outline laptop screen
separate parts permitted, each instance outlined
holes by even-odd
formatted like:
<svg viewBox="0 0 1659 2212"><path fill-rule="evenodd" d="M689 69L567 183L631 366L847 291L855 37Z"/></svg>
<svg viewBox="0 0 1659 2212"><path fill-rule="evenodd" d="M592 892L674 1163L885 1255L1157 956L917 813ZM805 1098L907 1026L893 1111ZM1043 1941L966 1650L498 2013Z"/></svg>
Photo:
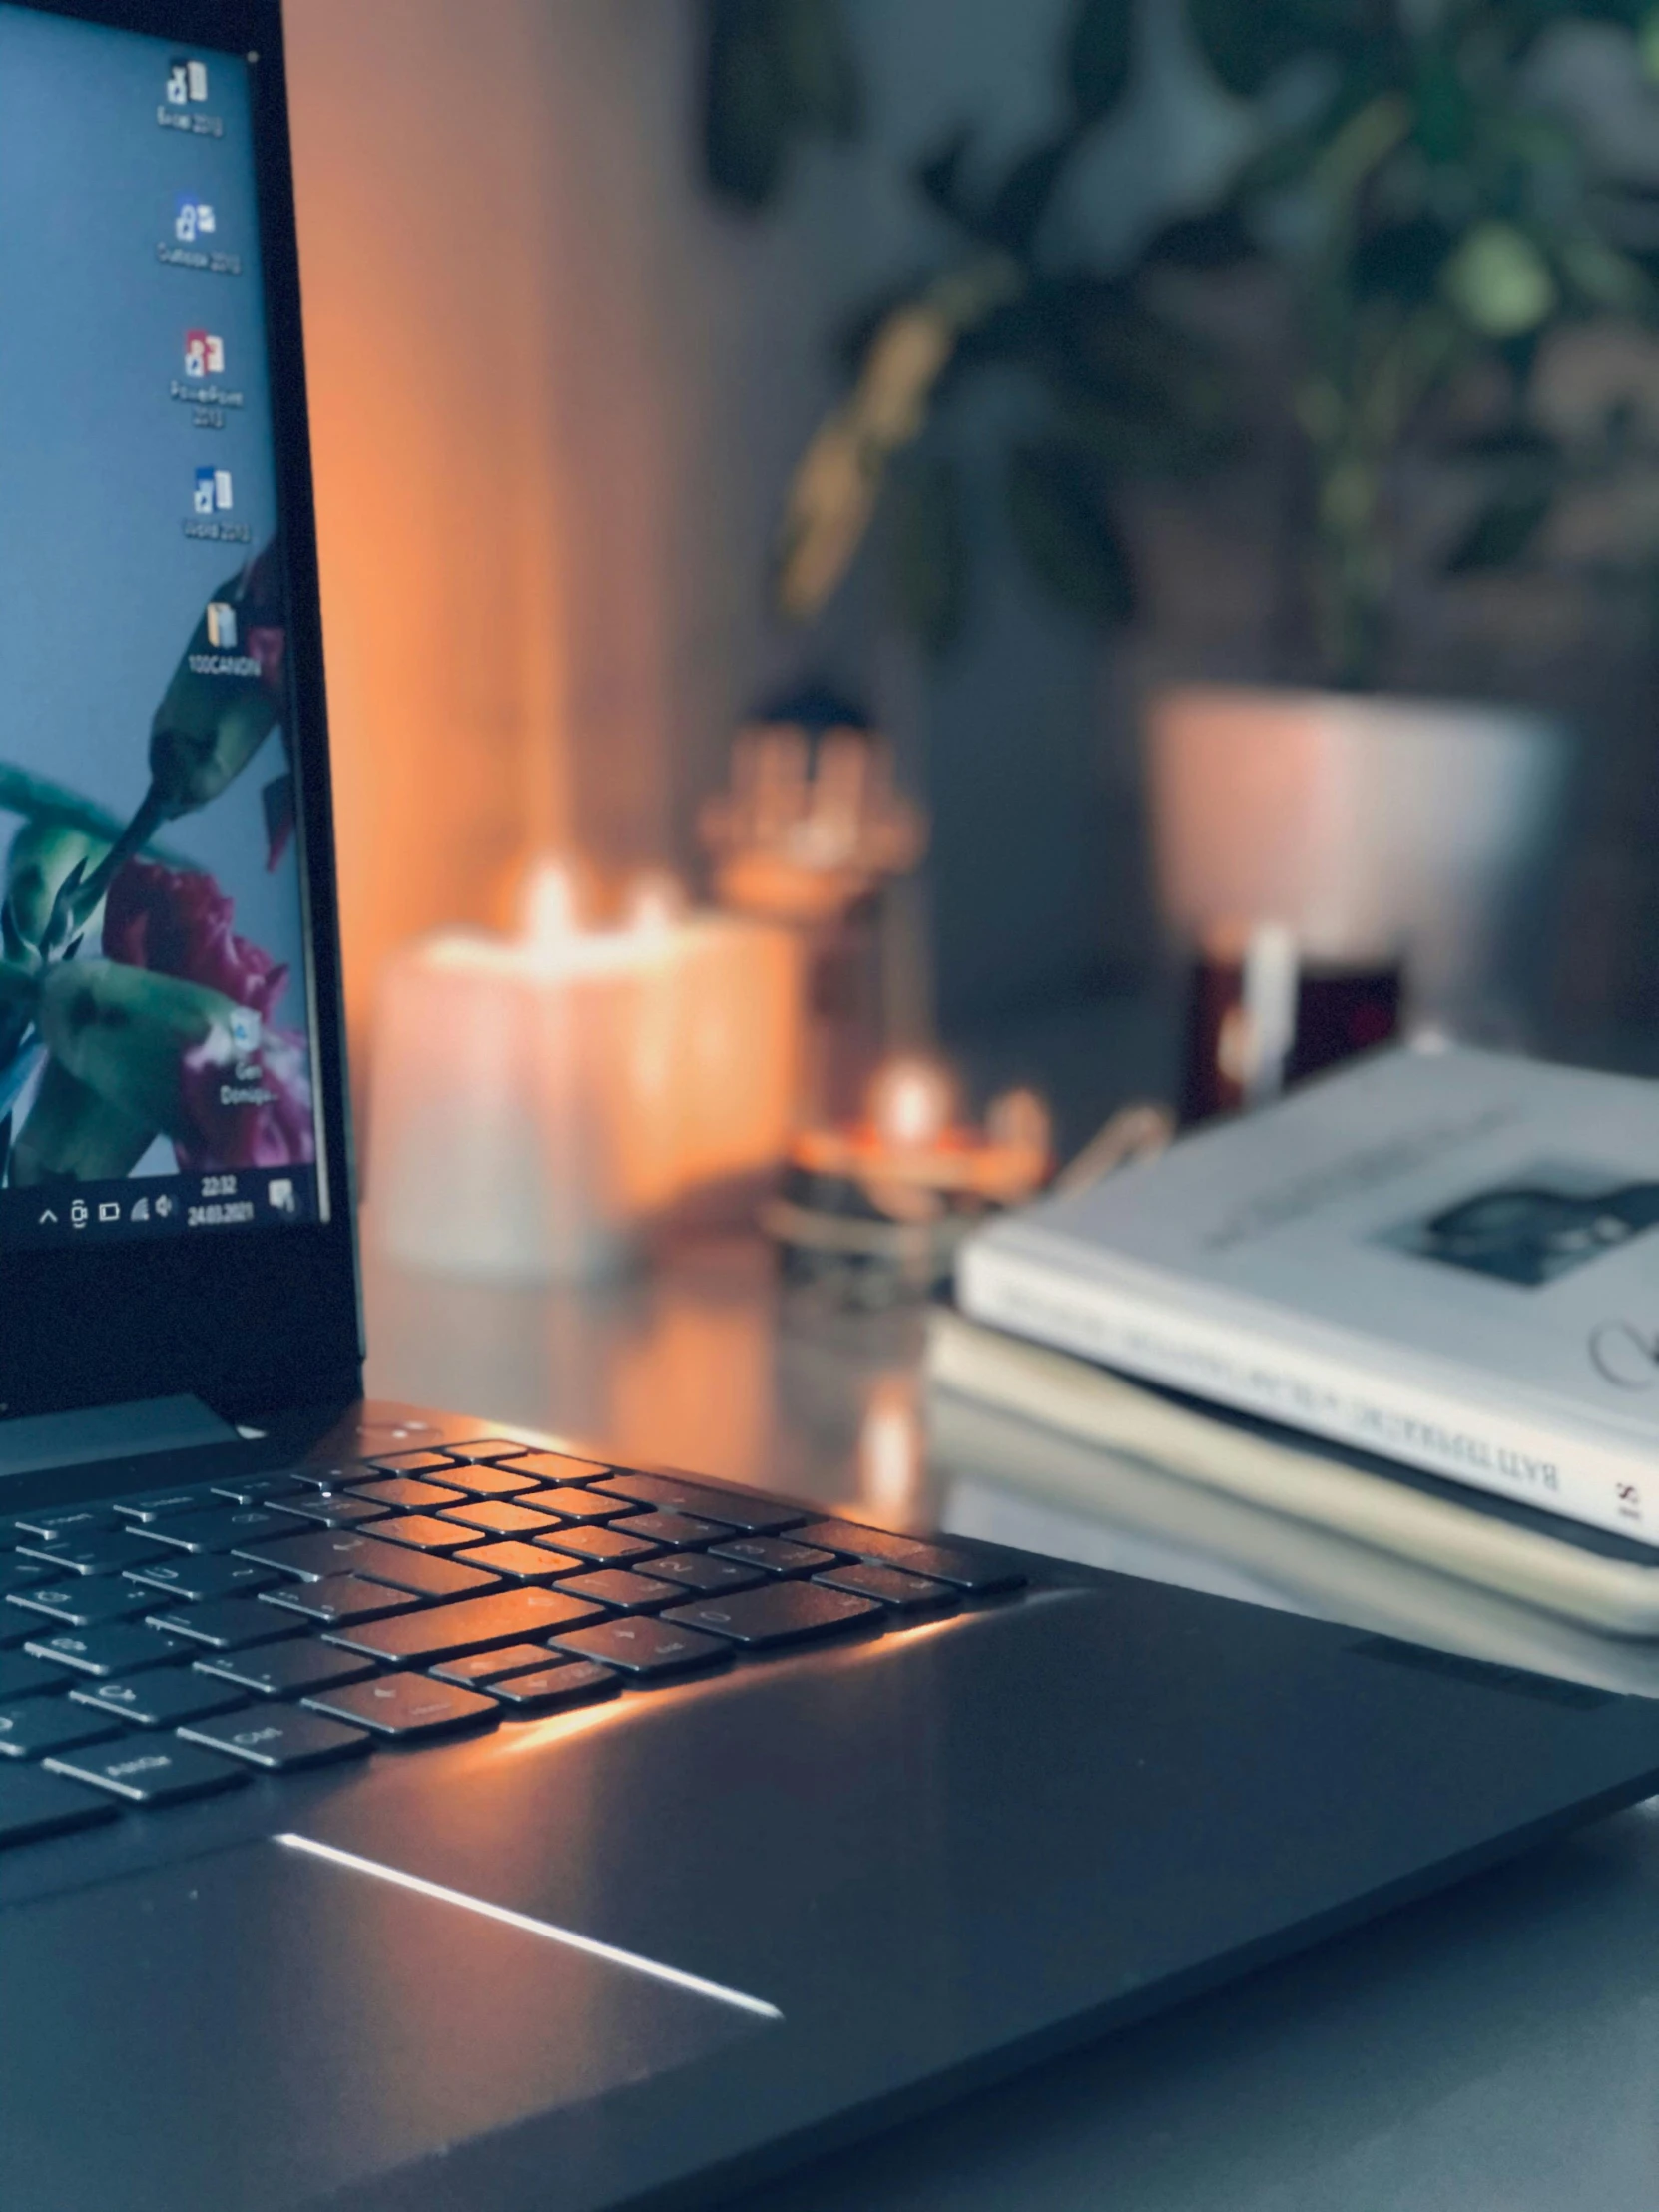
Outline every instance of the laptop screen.
<svg viewBox="0 0 1659 2212"><path fill-rule="evenodd" d="M0 1246L186 1235L314 1221L326 1210L312 1083L316 1063L286 661L285 593L267 358L249 61L0 3Z"/></svg>

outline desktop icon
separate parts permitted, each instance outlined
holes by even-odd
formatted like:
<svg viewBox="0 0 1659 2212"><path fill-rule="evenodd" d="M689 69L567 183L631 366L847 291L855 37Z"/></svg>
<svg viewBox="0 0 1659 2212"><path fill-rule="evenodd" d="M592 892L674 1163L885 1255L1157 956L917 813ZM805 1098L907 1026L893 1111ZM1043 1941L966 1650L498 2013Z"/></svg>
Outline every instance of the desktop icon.
<svg viewBox="0 0 1659 2212"><path fill-rule="evenodd" d="M135 1223L141 1223L148 1222L150 1218L150 1207L148 1198L140 1197L133 1205L130 1218Z"/></svg>
<svg viewBox="0 0 1659 2212"><path fill-rule="evenodd" d="M210 602L207 611L208 644L214 649L223 652L236 652L239 640L238 611L233 604L226 602Z"/></svg>
<svg viewBox="0 0 1659 2212"><path fill-rule="evenodd" d="M196 514L206 516L233 509L233 484L231 470L223 468L204 467L196 469L193 506Z"/></svg>
<svg viewBox="0 0 1659 2212"><path fill-rule="evenodd" d="M175 59L170 63L166 82L165 97L167 104L177 106L204 103L209 97L208 65L199 60Z"/></svg>
<svg viewBox="0 0 1659 2212"><path fill-rule="evenodd" d="M228 1025L233 1045L238 1054L246 1056L258 1050L261 1041L262 1023L260 1015L251 1008L233 1004L228 1016Z"/></svg>
<svg viewBox="0 0 1659 2212"><path fill-rule="evenodd" d="M189 330L185 334L184 361L186 375L193 379L223 374L226 366L226 351L223 337L201 330Z"/></svg>
<svg viewBox="0 0 1659 2212"><path fill-rule="evenodd" d="M175 220L175 236L181 243L192 244L200 237L215 235L217 230L217 219L214 205L185 195L177 204Z"/></svg>

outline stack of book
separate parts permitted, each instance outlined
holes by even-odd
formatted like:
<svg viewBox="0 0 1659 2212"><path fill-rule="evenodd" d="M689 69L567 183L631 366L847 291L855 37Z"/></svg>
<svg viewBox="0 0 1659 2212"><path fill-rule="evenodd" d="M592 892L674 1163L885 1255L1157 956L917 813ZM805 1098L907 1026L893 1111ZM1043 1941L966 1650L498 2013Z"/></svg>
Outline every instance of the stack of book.
<svg viewBox="0 0 1659 2212"><path fill-rule="evenodd" d="M1444 1047L1388 1051L1309 1085L1273 1109L1206 1130L1088 1190L1001 1218L970 1241L958 1272L956 1309L935 1315L928 1356L933 1384L1206 1486L1610 1632L1659 1637L1659 1085Z"/></svg>

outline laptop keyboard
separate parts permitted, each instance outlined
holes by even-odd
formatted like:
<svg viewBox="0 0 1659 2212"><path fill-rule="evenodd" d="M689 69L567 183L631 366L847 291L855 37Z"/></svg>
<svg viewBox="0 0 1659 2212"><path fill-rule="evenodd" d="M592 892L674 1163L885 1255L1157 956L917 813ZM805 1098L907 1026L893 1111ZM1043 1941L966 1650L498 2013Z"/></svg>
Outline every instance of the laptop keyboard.
<svg viewBox="0 0 1659 2212"><path fill-rule="evenodd" d="M757 1492L614 1467L491 1439L24 1514L0 1524L0 1847L27 1843L116 1818L126 1808L161 1808L232 1790L255 1776L292 1773L563 1711L839 1635L877 1633L1021 1587L1021 1577L989 1557L814 1514Z"/></svg>

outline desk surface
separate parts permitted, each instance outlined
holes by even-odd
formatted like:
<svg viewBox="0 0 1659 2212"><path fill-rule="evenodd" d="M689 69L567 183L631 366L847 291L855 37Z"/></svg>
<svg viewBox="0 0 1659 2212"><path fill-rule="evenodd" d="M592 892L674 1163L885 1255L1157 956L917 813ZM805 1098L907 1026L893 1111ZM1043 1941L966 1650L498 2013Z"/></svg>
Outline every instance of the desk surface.
<svg viewBox="0 0 1659 2212"><path fill-rule="evenodd" d="M1659 2192L1659 1814L1658 1801L1194 2005L752 2194L742 2212L1067 2212L1106 2203L1136 2212L1653 2212ZM955 1407L927 1433L917 1376L922 1326L913 1312L853 1317L778 1291L766 1253L751 1241L689 1245L648 1279L596 1293L510 1291L422 1278L368 1259L369 1389L551 1430L638 1459L664 1460L859 1509L894 1526L954 1525L1111 1564L1516 1659L1536 1634L1539 1662L1595 1673L1595 1655L1514 1609L1464 1601L1454 1587L1341 1545L1302 1547L1285 1570L1239 1516L1098 1454L1106 1509L1086 1523L1000 1477L1017 1451L1040 1482L1044 1453L1078 1449Z"/></svg>

